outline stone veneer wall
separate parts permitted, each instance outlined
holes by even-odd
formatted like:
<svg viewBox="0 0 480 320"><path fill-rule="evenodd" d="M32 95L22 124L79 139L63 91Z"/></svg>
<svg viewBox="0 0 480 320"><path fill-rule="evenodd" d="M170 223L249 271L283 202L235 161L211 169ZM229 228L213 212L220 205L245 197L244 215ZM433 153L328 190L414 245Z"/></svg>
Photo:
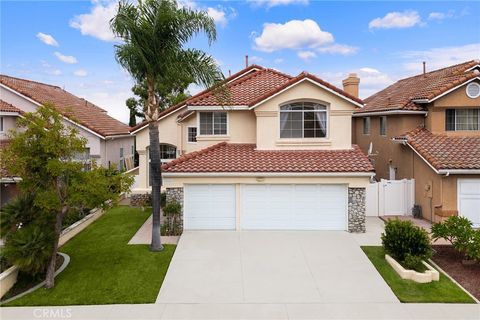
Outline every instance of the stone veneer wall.
<svg viewBox="0 0 480 320"><path fill-rule="evenodd" d="M183 206L184 194L184 190L181 186L176 188L167 188L166 191L166 202L167 204L172 201L175 201L179 203L182 207L182 209L180 217L180 225L183 226Z"/></svg>
<svg viewBox="0 0 480 320"><path fill-rule="evenodd" d="M144 206L151 206L151 194L147 193L145 194L131 194L130 197L130 205L133 206L139 207Z"/></svg>
<svg viewBox="0 0 480 320"><path fill-rule="evenodd" d="M366 198L366 188L348 188L348 231L353 232L364 233L366 230L365 224L366 210L365 198Z"/></svg>

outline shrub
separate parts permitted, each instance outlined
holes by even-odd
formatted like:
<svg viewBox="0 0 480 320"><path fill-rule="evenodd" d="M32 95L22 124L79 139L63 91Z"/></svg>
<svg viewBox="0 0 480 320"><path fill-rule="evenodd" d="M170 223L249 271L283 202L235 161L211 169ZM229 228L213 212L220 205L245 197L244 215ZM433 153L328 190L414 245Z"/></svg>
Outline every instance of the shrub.
<svg viewBox="0 0 480 320"><path fill-rule="evenodd" d="M406 267L416 269L421 266L421 260L425 260L430 258L432 254L432 251L428 234L424 229L416 226L410 221L402 221L397 219L395 220L389 220L385 225L385 231L381 237L383 246L386 252L400 263Z"/></svg>
<svg viewBox="0 0 480 320"><path fill-rule="evenodd" d="M164 208L166 205L166 192L162 192L160 196L160 202L161 208Z"/></svg>
<svg viewBox="0 0 480 320"><path fill-rule="evenodd" d="M472 260L480 260L480 230L474 230L471 221L464 217L456 216L452 216L443 222L436 223L432 227L432 238L435 239L443 238L451 243L454 249L463 254L468 258Z"/></svg>
<svg viewBox="0 0 480 320"><path fill-rule="evenodd" d="M163 235L170 235L168 236L180 235L181 231L180 218L182 208L181 204L175 201L171 201L163 208L163 212L165 217L165 221L163 226L161 230Z"/></svg>
<svg viewBox="0 0 480 320"><path fill-rule="evenodd" d="M19 229L7 239L3 250L3 254L8 262L19 267L19 269L29 274L33 275L41 273L45 271L53 251L54 235L53 230L49 230L46 226L29 224L31 225L26 226Z"/></svg>

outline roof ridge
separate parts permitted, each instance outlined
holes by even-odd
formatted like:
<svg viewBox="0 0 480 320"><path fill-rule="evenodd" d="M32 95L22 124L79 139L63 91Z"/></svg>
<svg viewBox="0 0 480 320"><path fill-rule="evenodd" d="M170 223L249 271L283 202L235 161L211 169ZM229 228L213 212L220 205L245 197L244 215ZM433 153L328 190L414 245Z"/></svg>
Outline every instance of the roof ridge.
<svg viewBox="0 0 480 320"><path fill-rule="evenodd" d="M420 77L427 75L429 75L433 73L442 71L448 69L453 69L459 67L463 65L467 65L467 66L465 70L469 69L467 68L472 66L469 66L474 64L472 63L480 63L480 62L479 62L475 60L471 60L449 66L444 67L430 71L423 73L416 74L412 76L406 77L398 80L395 83L405 80L413 78Z"/></svg>
<svg viewBox="0 0 480 320"><path fill-rule="evenodd" d="M62 90L66 92L68 92L58 86L33 80L22 78L11 76L4 74L0 74L0 79L3 77L19 80L27 82L34 83L41 85L44 85Z"/></svg>

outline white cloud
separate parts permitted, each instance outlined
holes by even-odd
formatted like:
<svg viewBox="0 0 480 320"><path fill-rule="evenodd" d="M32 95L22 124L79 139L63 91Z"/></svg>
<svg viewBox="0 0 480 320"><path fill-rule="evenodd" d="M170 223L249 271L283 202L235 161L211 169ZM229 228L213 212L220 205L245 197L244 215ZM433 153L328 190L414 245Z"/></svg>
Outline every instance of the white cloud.
<svg viewBox="0 0 480 320"><path fill-rule="evenodd" d="M369 29L379 28L383 29L400 28L409 28L421 24L421 19L417 11L411 11L407 10L402 12L393 12L387 13L384 17L380 18L375 18L369 22Z"/></svg>
<svg viewBox="0 0 480 320"><path fill-rule="evenodd" d="M62 75L62 71L58 69L51 69L46 71L47 73L48 74L56 76L58 76Z"/></svg>
<svg viewBox="0 0 480 320"><path fill-rule="evenodd" d="M412 71L419 74L423 69L422 61L426 61L427 71L440 68L474 59L480 59L480 43L467 44L467 45L452 47L433 48L428 50L418 51L409 51L401 53L401 57L405 60L404 67L407 71Z"/></svg>
<svg viewBox="0 0 480 320"><path fill-rule="evenodd" d="M362 67L362 68L341 72L337 72L333 73L329 72L320 73L319 76L323 79L333 84L339 88L343 88L342 81L348 77L349 73L353 72L357 74L360 79L359 90L359 96L362 98L366 98L392 84L392 83L398 79L392 77L386 73L380 71L374 68L368 67Z"/></svg>
<svg viewBox="0 0 480 320"><path fill-rule="evenodd" d="M276 64L280 64L284 62L284 59L282 58L277 58L272 61Z"/></svg>
<svg viewBox="0 0 480 320"><path fill-rule="evenodd" d="M55 40L53 36L40 32L35 36L39 39L39 40L48 45L58 47L59 45L57 41Z"/></svg>
<svg viewBox="0 0 480 320"><path fill-rule="evenodd" d="M317 56L315 52L311 51L301 51L297 52L298 57L305 61L307 61L311 59L316 57Z"/></svg>
<svg viewBox="0 0 480 320"><path fill-rule="evenodd" d="M109 23L116 13L117 9L117 2L113 1L114 2L103 4L105 3L96 2L90 12L91 13L76 15L70 22L70 26L76 29L80 30L81 34L91 36L104 41L115 41L116 39L110 28L110 24Z"/></svg>
<svg viewBox="0 0 480 320"><path fill-rule="evenodd" d="M54 52L54 55L61 61L68 64L76 64L78 62L76 58L73 56L68 56L64 55L59 52Z"/></svg>
<svg viewBox="0 0 480 320"><path fill-rule="evenodd" d="M223 27L227 25L228 21L236 17L236 11L233 7L227 8L222 6L212 7L206 7L201 6L196 2L192 0L180 0L177 4L181 7L186 7L192 10L205 10L209 16L213 19L215 23Z"/></svg>
<svg viewBox="0 0 480 320"><path fill-rule="evenodd" d="M292 49L313 48L333 42L334 38L332 34L322 30L316 22L310 19L304 20L293 20L289 21L284 24L278 23L264 23L262 34L254 39L255 47L258 51L271 52L283 49Z"/></svg>
<svg viewBox="0 0 480 320"><path fill-rule="evenodd" d="M248 2L249 2L256 6L265 6L269 8L277 6L296 4L307 5L309 2L309 0L248 0Z"/></svg>
<svg viewBox="0 0 480 320"><path fill-rule="evenodd" d="M258 64L264 62L264 59L262 57L256 56L249 56L249 62L252 63L256 63Z"/></svg>
<svg viewBox="0 0 480 320"><path fill-rule="evenodd" d="M450 10L447 12L431 12L428 17L428 20L441 21L445 20L446 19L460 18L468 14L468 10L464 9L459 13L457 14L456 15L455 10Z"/></svg>
<svg viewBox="0 0 480 320"><path fill-rule="evenodd" d="M331 45L317 48L316 51L319 53L336 54L347 55L351 55L357 53L358 49L357 47L339 44L335 44Z"/></svg>
<svg viewBox="0 0 480 320"><path fill-rule="evenodd" d="M74 75L80 77L84 77L88 75L87 71L83 69L79 69L74 71Z"/></svg>

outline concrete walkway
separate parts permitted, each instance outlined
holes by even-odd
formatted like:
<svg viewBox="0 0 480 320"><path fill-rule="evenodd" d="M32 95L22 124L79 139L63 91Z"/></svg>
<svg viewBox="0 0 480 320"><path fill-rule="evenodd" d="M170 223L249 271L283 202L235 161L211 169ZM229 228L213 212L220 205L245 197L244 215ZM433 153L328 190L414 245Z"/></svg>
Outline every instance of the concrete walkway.
<svg viewBox="0 0 480 320"><path fill-rule="evenodd" d="M130 240L127 244L150 244L152 236L152 214L150 216L135 234ZM161 240L162 244L177 244L179 240L180 236L161 236Z"/></svg>

